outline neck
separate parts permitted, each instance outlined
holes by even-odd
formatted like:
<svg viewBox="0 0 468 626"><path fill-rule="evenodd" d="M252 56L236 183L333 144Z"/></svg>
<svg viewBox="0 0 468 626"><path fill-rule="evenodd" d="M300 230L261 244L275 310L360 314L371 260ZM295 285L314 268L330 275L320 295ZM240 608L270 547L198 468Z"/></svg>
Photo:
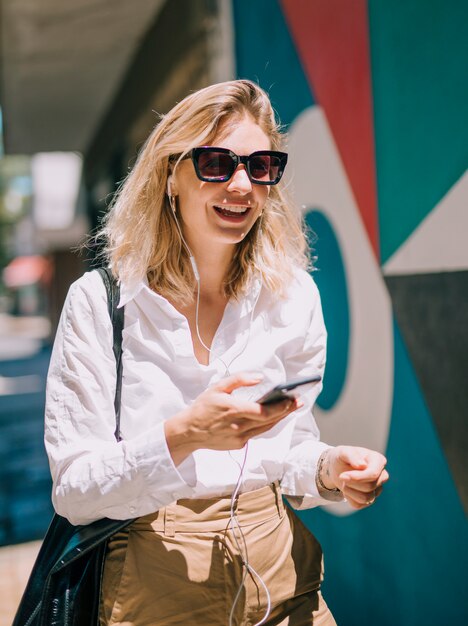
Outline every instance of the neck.
<svg viewBox="0 0 468 626"><path fill-rule="evenodd" d="M231 263L234 252L234 245L230 246L221 246L211 245L204 250L199 249L195 246L189 246L192 252L196 262L197 268L200 278L200 288L202 293L209 293L219 294L223 293L223 288L227 273Z"/></svg>

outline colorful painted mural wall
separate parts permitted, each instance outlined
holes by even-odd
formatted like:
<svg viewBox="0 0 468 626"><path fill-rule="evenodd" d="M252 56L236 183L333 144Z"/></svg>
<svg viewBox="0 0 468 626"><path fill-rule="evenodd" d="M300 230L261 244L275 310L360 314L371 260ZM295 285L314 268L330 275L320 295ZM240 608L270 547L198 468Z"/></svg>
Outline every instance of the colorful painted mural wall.
<svg viewBox="0 0 468 626"><path fill-rule="evenodd" d="M326 574L325 595L341 626L407 626L468 624L467 579L468 547L467 424L468 414L468 3L456 0L233 0L237 76L257 80L270 94L281 119L289 130L290 178L293 194L316 238L313 247L317 256L315 278L321 291L329 336L328 368L317 412L323 438L333 443L351 443L379 449L387 455L391 481L376 506L356 514L344 505L306 511L301 517L320 539L325 551Z"/></svg>

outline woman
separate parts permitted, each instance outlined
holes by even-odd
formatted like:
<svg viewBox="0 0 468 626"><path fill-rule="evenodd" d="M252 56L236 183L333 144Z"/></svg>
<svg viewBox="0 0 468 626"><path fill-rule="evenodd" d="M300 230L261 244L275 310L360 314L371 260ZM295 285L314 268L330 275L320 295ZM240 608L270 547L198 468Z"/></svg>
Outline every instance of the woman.
<svg viewBox="0 0 468 626"><path fill-rule="evenodd" d="M104 229L108 263L121 285L121 306L125 306L121 419L122 441L115 442L113 405L115 369L105 291L97 272L87 273L71 287L63 312L50 367L46 416L46 442L54 481L53 498L55 509L75 524L85 524L100 518L135 519L129 529L113 537L105 561L100 618L101 625L152 626L171 624L335 624L319 590L323 575L320 545L283 503L282 493L294 508L306 508L345 498L356 509L372 505L388 476L383 455L366 449L322 444L311 410L321 387L318 383L297 399L288 399L266 406L255 401L272 387L287 380L324 373L326 336L317 289L307 272L306 242L297 217L285 200L279 184L287 159L269 99L257 85L241 79L212 86L192 94L172 109L152 132L134 168L116 196Z"/></svg>

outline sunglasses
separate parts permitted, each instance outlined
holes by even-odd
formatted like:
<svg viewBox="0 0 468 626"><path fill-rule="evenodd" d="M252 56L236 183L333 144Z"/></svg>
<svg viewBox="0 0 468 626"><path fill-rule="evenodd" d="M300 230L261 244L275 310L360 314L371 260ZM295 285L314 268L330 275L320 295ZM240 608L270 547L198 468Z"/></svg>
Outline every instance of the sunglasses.
<svg viewBox="0 0 468 626"><path fill-rule="evenodd" d="M205 182L228 182L241 162L244 165L249 178L252 183L263 185L276 185L281 179L289 156L283 152L265 150L254 152L247 156L240 156L227 149L223 148L205 146L192 149L185 158L191 158L198 178Z"/></svg>

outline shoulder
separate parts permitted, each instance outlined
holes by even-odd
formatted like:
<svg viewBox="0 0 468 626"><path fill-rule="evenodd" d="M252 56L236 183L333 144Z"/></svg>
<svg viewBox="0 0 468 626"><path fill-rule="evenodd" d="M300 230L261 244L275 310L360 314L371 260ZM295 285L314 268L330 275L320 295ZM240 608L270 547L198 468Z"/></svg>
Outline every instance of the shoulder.
<svg viewBox="0 0 468 626"><path fill-rule="evenodd" d="M99 271L95 270L90 271L86 272L79 278L70 285L69 293L94 293L98 292L104 299L106 295L105 286Z"/></svg>
<svg viewBox="0 0 468 626"><path fill-rule="evenodd" d="M320 295L316 284L312 276L306 271L300 268L294 268L293 274L293 278L286 292L286 299L296 305L301 304L305 305L309 309L320 303Z"/></svg>
<svg viewBox="0 0 468 626"><path fill-rule="evenodd" d="M95 325L104 322L108 322L107 295L104 283L98 271L94 270L85 273L81 277L71 284L65 301L62 314L63 322L68 322L73 321L77 323L82 323L91 322Z"/></svg>
<svg viewBox="0 0 468 626"><path fill-rule="evenodd" d="M316 284L311 275L305 270L298 268L294 268L292 277L283 295L281 296L270 292L265 301L265 315L275 324L286 327L296 328L299 334L303 333L305 329L309 327L313 319L321 319L322 315L320 295Z"/></svg>
<svg viewBox="0 0 468 626"><path fill-rule="evenodd" d="M112 337L113 333L112 322L108 313L106 289L99 273L95 271L86 273L70 286L63 308L56 334L49 369L49 386L52 390L55 380L68 381L67 384L75 384L77 376L95 379L98 370L107 371L111 373L115 372L115 363L112 347Z"/></svg>

